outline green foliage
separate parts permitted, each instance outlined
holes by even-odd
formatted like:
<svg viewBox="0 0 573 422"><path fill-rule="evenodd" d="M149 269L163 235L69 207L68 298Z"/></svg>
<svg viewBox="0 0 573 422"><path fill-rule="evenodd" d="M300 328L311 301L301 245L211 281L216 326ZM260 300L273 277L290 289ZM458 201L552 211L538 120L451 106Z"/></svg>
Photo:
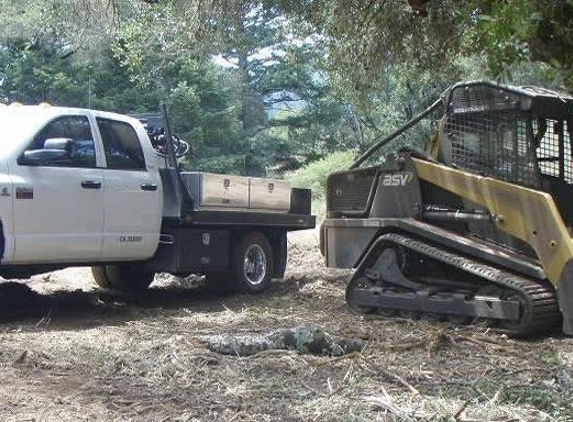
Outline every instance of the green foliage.
<svg viewBox="0 0 573 422"><path fill-rule="evenodd" d="M224 156L219 156L200 159L198 163L198 168L202 170L217 173L233 173L244 174L245 162L245 155L222 155Z"/></svg>
<svg viewBox="0 0 573 422"><path fill-rule="evenodd" d="M573 71L571 65L573 61L573 3L569 1L531 0L518 0L510 2L491 1L482 1L476 12L482 12L476 15L476 22L467 33L468 45L473 45L477 51L483 51L487 59L490 74L497 77L504 76L510 67L517 63L531 61L540 61L549 65L570 88L573 86Z"/></svg>
<svg viewBox="0 0 573 422"><path fill-rule="evenodd" d="M97 60L90 61L78 60L75 53L64 40L35 40L20 38L6 38L0 45L0 101L7 102L17 101L27 104L36 104L44 101L57 105L84 107L122 112L156 110L160 101L165 95L155 90L144 90L137 87L131 82L128 74L113 57L109 49L100 52Z"/></svg>
<svg viewBox="0 0 573 422"><path fill-rule="evenodd" d="M163 90L169 102L173 123L177 133L192 143L192 153L185 164L189 167L211 170L235 168L234 172L261 175L293 169L308 160L323 156L329 149L310 147L318 136L304 136L309 126L324 126L330 122L320 123L312 105L320 100L322 85L316 78L317 62L325 53L306 42L299 42L290 29L289 22L274 9L263 8L255 1L240 15L241 19L219 32L220 55L233 65L226 69L213 65L209 57L195 47L191 38L199 35L189 30L195 23L185 20L176 4L168 2L158 2L138 13L119 35L114 46L114 57L128 73L132 81L143 90ZM292 109L286 116L276 119L277 109ZM302 157L293 160L292 156Z"/></svg>
<svg viewBox="0 0 573 422"><path fill-rule="evenodd" d="M422 69L438 76L451 72L450 66L460 58L478 54L486 57L490 76L503 76L508 68L520 61L541 61L548 64L568 86L572 86L573 40L573 3L568 0L478 0L398 0L365 2L361 0L310 0L303 2L276 0L236 0L205 2L186 0L109 0L103 5L97 0L23 0L3 2L0 12L0 25L11 37L64 39L85 59L103 49L118 32L124 44L117 55L139 84L155 83L155 76L183 55L191 58L220 53L247 56L258 49L276 45L292 35L293 30L318 34L327 49L328 73L348 82L348 87L361 92L372 91L381 71L389 65L410 69ZM251 74L267 75L263 59L248 62ZM167 88L174 88L178 83L169 83Z"/></svg>
<svg viewBox="0 0 573 422"><path fill-rule="evenodd" d="M502 382L502 383L495 382L488 380L479 380L475 385L476 392L485 400L489 400L496 395L501 403L526 403L540 411L547 412L556 418L556 420L569 420L566 415L570 415L570 404L571 396L570 391L561 389L558 385L542 382L523 385ZM553 358L547 363L553 364Z"/></svg>
<svg viewBox="0 0 573 422"><path fill-rule="evenodd" d="M554 367L560 367L564 365L564 361L562 357L559 352L555 349L551 349L541 355L541 361L545 364Z"/></svg>
<svg viewBox="0 0 573 422"><path fill-rule="evenodd" d="M467 45L483 51L486 57L490 74L496 76L503 75L510 64L527 60L530 53L527 40L533 35L539 22L540 16L536 13L534 3L528 0L518 0L510 3L492 2L487 13L480 13L475 17L476 23L468 33L466 41ZM481 11L477 8L476 12Z"/></svg>
<svg viewBox="0 0 573 422"><path fill-rule="evenodd" d="M294 172L287 174L286 178L293 187L299 187L311 189L312 195L312 203L313 213L320 217L324 215L325 209L325 201L326 181L328 176L333 172L347 169L354 161L355 155L355 151L341 151L330 154L323 158L313 162L305 166Z"/></svg>
<svg viewBox="0 0 573 422"><path fill-rule="evenodd" d="M287 179L292 183L294 187L305 187L311 189L315 198L322 198L326 185L326 180L329 174L336 171L340 171L348 168L352 163L355 157L354 151L341 151L336 152L316 161L310 163L304 167L287 175Z"/></svg>
<svg viewBox="0 0 573 422"><path fill-rule="evenodd" d="M229 172L244 173L246 154L248 149L239 118L237 93L233 90L232 79L225 71L208 62L196 68L191 69L187 68L181 69L186 77L170 93L168 102L173 126L175 131L191 145L191 152L186 165L191 168L217 172Z"/></svg>
<svg viewBox="0 0 573 422"><path fill-rule="evenodd" d="M555 398L557 395L553 387L541 384L536 385L531 385L515 386L504 391L503 397L501 398L502 402L513 403L527 403L539 410L555 415L566 409L569 405L568 401L556 401Z"/></svg>
<svg viewBox="0 0 573 422"><path fill-rule="evenodd" d="M359 0L314 0L309 2L311 7L301 8L293 6L291 12L315 26L325 37L329 52L329 72L337 76L342 81L348 81L348 88L360 92L371 92L381 73L389 64L412 69L425 69L436 75L442 74L457 55L461 38L461 30L457 23L460 11L458 2L447 0L424 2L408 2L400 0L366 2ZM423 10L412 7L412 3L425 3Z"/></svg>
<svg viewBox="0 0 573 422"><path fill-rule="evenodd" d="M87 89L83 91L87 68L74 66L71 60L66 57L67 50L65 45L35 43L21 39L12 39L5 42L0 50L0 75L2 82L0 86L0 100L7 102L14 101L25 103L36 103L44 101L59 104L79 105L87 99Z"/></svg>

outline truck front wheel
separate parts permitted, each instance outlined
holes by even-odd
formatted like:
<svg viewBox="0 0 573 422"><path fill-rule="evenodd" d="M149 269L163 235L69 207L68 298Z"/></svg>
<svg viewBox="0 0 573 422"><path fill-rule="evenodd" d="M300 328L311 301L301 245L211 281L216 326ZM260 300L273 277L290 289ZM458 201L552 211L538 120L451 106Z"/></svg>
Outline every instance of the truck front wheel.
<svg viewBox="0 0 573 422"><path fill-rule="evenodd" d="M130 292L133 293L141 292L147 289L154 279L155 273L139 269L137 264L109 264L111 265L92 266L92 275L97 285L103 288L118 290L126 293Z"/></svg>

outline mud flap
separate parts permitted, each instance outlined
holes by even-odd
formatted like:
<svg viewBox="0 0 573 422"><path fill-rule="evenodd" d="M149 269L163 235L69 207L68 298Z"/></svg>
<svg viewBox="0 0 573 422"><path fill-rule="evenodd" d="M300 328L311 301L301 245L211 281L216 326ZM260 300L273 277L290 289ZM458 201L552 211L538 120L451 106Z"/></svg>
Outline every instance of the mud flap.
<svg viewBox="0 0 573 422"><path fill-rule="evenodd" d="M283 279L286 270L288 250L287 237L287 233L284 231L279 231L268 237L273 249L274 263L274 269L273 278Z"/></svg>
<svg viewBox="0 0 573 422"><path fill-rule="evenodd" d="M556 289L559 306L563 319L563 332L567 335L573 335L573 260L569 260L565 266L562 272L559 284Z"/></svg>

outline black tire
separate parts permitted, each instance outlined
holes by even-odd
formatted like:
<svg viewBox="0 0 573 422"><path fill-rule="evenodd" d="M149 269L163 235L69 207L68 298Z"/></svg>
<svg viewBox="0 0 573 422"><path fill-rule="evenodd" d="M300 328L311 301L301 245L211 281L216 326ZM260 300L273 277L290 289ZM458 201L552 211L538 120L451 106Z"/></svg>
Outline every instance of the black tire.
<svg viewBox="0 0 573 422"><path fill-rule="evenodd" d="M110 264L112 265L92 266L92 272L93 278L98 286L103 288L116 290L128 293L138 293L146 290L154 279L155 273L150 271L146 271L139 268L137 264Z"/></svg>
<svg viewBox="0 0 573 422"><path fill-rule="evenodd" d="M270 242L264 234L260 232L249 232L242 236L238 243L233 248L231 259L231 274L235 289L237 291L245 293L257 294L266 291L270 286L274 268L273 265L274 261L273 252Z"/></svg>

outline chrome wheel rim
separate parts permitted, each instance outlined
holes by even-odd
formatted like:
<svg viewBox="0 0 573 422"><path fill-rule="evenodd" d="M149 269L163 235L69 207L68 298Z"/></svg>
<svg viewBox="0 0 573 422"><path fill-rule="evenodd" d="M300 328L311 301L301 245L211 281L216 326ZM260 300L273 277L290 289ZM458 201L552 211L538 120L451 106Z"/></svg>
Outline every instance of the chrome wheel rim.
<svg viewBox="0 0 573 422"><path fill-rule="evenodd" d="M265 278L266 274L267 264L266 256L261 246L255 244L249 246L246 251L244 259L244 276L248 283L254 286L261 284Z"/></svg>

